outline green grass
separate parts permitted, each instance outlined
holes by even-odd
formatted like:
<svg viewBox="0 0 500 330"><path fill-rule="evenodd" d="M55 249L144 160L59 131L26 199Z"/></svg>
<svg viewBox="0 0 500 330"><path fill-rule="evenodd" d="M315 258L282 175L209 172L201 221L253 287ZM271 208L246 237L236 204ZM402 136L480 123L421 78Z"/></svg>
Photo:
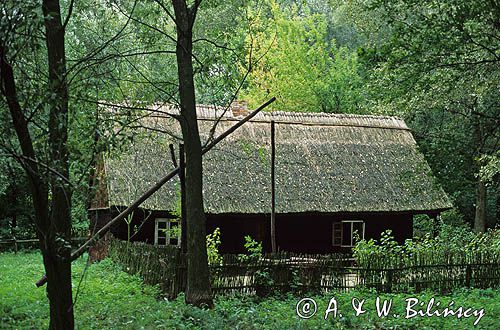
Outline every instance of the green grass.
<svg viewBox="0 0 500 330"><path fill-rule="evenodd" d="M455 306L463 306L475 308L484 308L485 314L478 324L477 329L500 329L500 295L498 290L460 290L446 296L424 293L415 295L405 294L382 294L381 299L393 299L393 308L390 314L399 314L401 317L377 318L374 303L377 293L369 291L356 291L340 294L327 294L313 297L318 305L318 313L311 318L304 320L298 318L295 311L296 305L300 297L289 296L260 300L250 297L225 297L216 299L216 306L212 311L185 305L181 296L176 301L167 301L159 298L159 293L156 288L144 285L139 278L125 273L116 265L107 260L89 266L80 287L75 309L77 329L323 329L327 328L336 329L472 329L475 317L458 319L454 317L417 317L405 320L405 299L414 296L427 303L433 296L445 308L452 299ZM43 272L41 257L38 253L15 254L5 253L0 255L0 329L42 329L48 326L48 304L44 289L36 288L34 284ZM73 286L76 293L87 260L81 258L74 263ZM332 313L326 321L324 315L328 303L334 295L337 300L342 317L333 318ZM367 312L355 318L351 303L353 297L366 300L364 306Z"/></svg>

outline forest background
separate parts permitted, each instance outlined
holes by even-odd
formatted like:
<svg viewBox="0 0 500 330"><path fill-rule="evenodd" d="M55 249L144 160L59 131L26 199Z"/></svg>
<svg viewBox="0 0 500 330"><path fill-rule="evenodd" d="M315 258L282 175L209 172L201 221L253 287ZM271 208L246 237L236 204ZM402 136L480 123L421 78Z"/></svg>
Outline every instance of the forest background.
<svg viewBox="0 0 500 330"><path fill-rule="evenodd" d="M499 7L495 1L394 1L375 0L329 1L307 0L219 1L203 1L194 28L194 62L197 103L226 106L236 99L249 101L249 108L254 108L274 95L278 100L266 110L387 115L401 116L411 129L436 178L451 198L454 208L443 215L443 223L484 231L485 227L495 227L500 217L499 158ZM66 47L69 78L68 146L70 158L69 180L73 188L71 214L73 236L85 236L88 231L87 211L92 194L96 156L101 152L121 152L134 137L134 110L145 104L174 104L177 97L175 47L169 33L175 36L175 25L159 10L158 1L87 0L61 2L62 13L72 13L66 28ZM46 49L40 39L43 18L36 1L9 1L2 2L2 42L9 45L10 51L6 54L13 66L20 100L27 116L39 161L50 158L45 124L49 119L45 101L51 97L44 87L47 82ZM32 202L16 138L5 98L0 103L0 238L35 238ZM102 109L102 104L131 104L118 118L108 116ZM430 222L423 218L416 223L416 234L432 230ZM118 123L122 129L119 134L109 134Z"/></svg>

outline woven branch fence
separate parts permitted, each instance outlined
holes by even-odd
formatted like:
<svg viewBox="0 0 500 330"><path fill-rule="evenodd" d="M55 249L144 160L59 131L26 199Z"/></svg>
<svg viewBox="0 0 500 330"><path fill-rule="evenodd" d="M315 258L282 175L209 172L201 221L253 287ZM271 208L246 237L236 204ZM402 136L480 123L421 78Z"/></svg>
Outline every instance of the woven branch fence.
<svg viewBox="0 0 500 330"><path fill-rule="evenodd" d="M0 239L0 252L9 251L13 251L17 252L21 249L35 249L39 248L39 242L38 238L24 239L8 238L10 239ZM77 247L88 239L85 237L71 238L71 243L73 247Z"/></svg>
<svg viewBox="0 0 500 330"><path fill-rule="evenodd" d="M418 255L411 259L405 258L404 262L382 257L378 258L371 258L370 262L362 267L355 266L353 256L346 254L312 255L285 253L269 254L257 259L243 260L237 255L223 255L220 264L210 266L211 283L213 292L218 295L235 293L254 294L265 296L274 292L294 292L298 293L313 292L343 291L359 287L374 288L381 292L417 292L427 289L442 292L448 292L456 288L465 287L487 288L500 286L500 265L498 255L478 252L473 255L462 256L455 254L433 258L429 256ZM109 258L122 265L127 272L141 276L146 283L154 285L158 284L167 297L174 298L186 288L186 259L175 246L156 246L135 242L131 243L111 238L109 245Z"/></svg>

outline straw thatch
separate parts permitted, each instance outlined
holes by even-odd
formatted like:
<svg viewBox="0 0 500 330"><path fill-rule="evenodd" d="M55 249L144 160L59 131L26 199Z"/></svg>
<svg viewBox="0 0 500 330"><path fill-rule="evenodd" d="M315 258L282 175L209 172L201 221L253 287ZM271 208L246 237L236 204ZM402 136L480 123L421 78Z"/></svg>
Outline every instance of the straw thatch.
<svg viewBox="0 0 500 330"><path fill-rule="evenodd" d="M446 194L434 181L428 165L419 151L410 131L402 120L392 117L275 112L271 113L261 113L218 145L204 156L204 202L207 213L269 213L271 208L270 153L270 120L276 121L276 213L324 212L429 211L449 208L450 204ZM125 206L129 204L162 176L173 168L168 145L179 142L164 132L179 136L178 124L174 120L155 116L143 121L144 125L154 129L144 137L139 137L131 143L126 153L106 157L105 164L109 198L108 205ZM145 208L157 210L174 210L179 204L179 184L177 178L168 183L143 204ZM199 107L199 125L205 141L214 122L214 111L207 107ZM234 124L237 119L228 111L217 125L216 136Z"/></svg>

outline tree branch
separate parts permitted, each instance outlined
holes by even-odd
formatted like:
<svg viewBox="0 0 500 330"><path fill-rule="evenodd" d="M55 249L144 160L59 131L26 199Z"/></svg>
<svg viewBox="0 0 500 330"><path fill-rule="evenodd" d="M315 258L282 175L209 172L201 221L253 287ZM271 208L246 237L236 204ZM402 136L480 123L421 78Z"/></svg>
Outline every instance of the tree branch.
<svg viewBox="0 0 500 330"><path fill-rule="evenodd" d="M64 21L63 26L62 24L63 29L66 29L66 27L69 21L72 14L73 9L74 5L74 0L71 0L68 11L68 13Z"/></svg>

